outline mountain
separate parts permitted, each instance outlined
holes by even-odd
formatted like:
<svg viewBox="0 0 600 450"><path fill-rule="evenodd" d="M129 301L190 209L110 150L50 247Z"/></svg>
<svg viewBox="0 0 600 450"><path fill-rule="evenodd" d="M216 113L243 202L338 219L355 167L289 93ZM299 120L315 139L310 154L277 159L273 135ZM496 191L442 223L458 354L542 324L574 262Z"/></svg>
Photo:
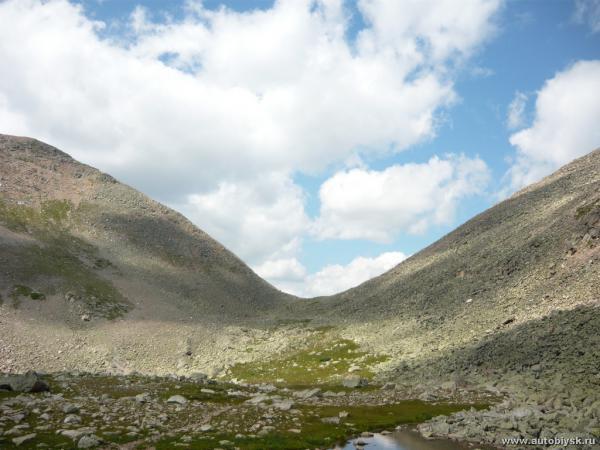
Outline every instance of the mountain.
<svg viewBox="0 0 600 450"><path fill-rule="evenodd" d="M539 182L520 191L470 220L449 234L382 275L335 296L314 300L308 305L297 305L296 316L329 318L332 324L342 318L348 337L389 356L388 362L378 368L393 378L413 376L417 379L474 377L480 380L534 370L549 377L559 374L576 379L595 379L600 370L600 337L597 332L600 321L600 149L572 162Z"/></svg>
<svg viewBox="0 0 600 450"><path fill-rule="evenodd" d="M4 342L15 345L4 345L0 351L0 363L13 360L20 368L31 363L2 352L26 353L21 345L28 344L32 360L45 360L47 337L56 335L59 347L70 340L71 333L99 328L97 350L121 358L121 352L109 348L129 345L127 336L135 327L129 328L129 321L138 324L145 321L137 343L140 348L164 326L163 333L177 341L186 341L184 324L203 323L225 325L230 322L266 316L276 306L286 305L293 297L282 293L257 276L251 269L224 247L179 214L116 180L111 176L78 162L55 148L30 138L0 135L0 280L0 301L5 303L1 317ZM153 363L148 360L147 371L152 369ZM31 339L20 338L31 333ZM15 368L9 363L5 369Z"/></svg>
<svg viewBox="0 0 600 450"><path fill-rule="evenodd" d="M35 362L48 369L64 367L140 370L149 372L190 371L211 368L225 371L237 363L254 363L278 357L311 341L316 329L330 329L329 338L351 340L375 356L369 369L380 378L407 377L441 379L520 373L532 367L552 373L571 373L594 368L600 360L590 349L600 343L595 331L600 294L600 150L596 150L490 208L388 272L336 296L303 300L281 293L260 278L230 252L178 214L95 169L81 164L54 148L32 139L0 136L0 240L0 293L6 306L0 309L5 342L5 369L27 369ZM54 355L64 345L72 346L68 356Z"/></svg>
<svg viewBox="0 0 600 450"><path fill-rule="evenodd" d="M198 371L223 380L278 384L280 394L289 395L287 387L346 383L351 372L350 386L390 382L394 393L355 392L346 399L354 406L394 398L449 399L498 399L489 411L462 412L421 424L421 433L503 445L502 436L539 437L600 436L600 389L600 202L600 150L596 150L490 208L384 274L338 295L304 300L280 292L259 277L228 250L177 213L95 169L79 163L61 151L33 139L0 135L0 372L20 372L28 370L192 375ZM297 395L316 397L319 390L306 389Z"/></svg>

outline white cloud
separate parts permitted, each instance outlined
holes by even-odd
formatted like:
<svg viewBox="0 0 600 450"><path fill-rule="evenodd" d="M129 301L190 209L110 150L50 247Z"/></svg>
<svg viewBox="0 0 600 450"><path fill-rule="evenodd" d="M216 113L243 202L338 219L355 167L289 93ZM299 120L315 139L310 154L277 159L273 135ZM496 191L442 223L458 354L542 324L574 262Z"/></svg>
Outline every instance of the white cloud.
<svg viewBox="0 0 600 450"><path fill-rule="evenodd" d="M433 224L447 224L452 220L458 201L467 196L481 193L488 182L489 172L485 163L479 158L471 159L464 156L455 156L451 155L444 159L433 157L426 163L397 165L391 166L382 171L372 171L361 169L354 169L337 173L326 181L320 188L321 211L314 227L314 233L321 238L355 239L360 238L382 241L389 241L402 230L417 233L423 232Z"/></svg>
<svg viewBox="0 0 600 450"><path fill-rule="evenodd" d="M284 259L268 260L253 269L260 276L276 284L279 282L302 281L306 275L306 268L295 258L282 258Z"/></svg>
<svg viewBox="0 0 600 450"><path fill-rule="evenodd" d="M0 57L6 70L0 74L1 114L26 117L25 125L2 125L2 132L26 133L48 140L87 162L100 166L150 193L179 196L212 188L224 178L252 176L262 171L319 170L354 153L401 150L435 134L435 113L455 99L452 83L439 68L455 54L468 54L488 33L497 2L478 0L457 14L452 1L436 3L431 20L425 20L419 1L400 11L390 2L361 1L361 6L372 25L361 32L356 47L344 37L348 21L340 0L280 0L270 9L240 13L227 9L211 10L192 2L184 19L160 24L150 22L141 8L132 17L132 43L98 37L97 32L104 24L88 20L81 8L62 0L9 0L0 3ZM402 32L393 33L389 20L399 20ZM416 45L424 40L430 45Z"/></svg>
<svg viewBox="0 0 600 450"><path fill-rule="evenodd" d="M600 116L600 60L578 62L547 81L537 95L534 123L530 127L513 134L510 138L510 143L518 149L516 160L508 173L511 189L517 189L537 180L575 158L583 155L600 146L600 128L597 121Z"/></svg>
<svg viewBox="0 0 600 450"><path fill-rule="evenodd" d="M509 129L513 129L517 128L522 127L525 121L525 110L527 103L527 95L521 92L517 91L513 99L508 107L507 116L507 125Z"/></svg>
<svg viewBox="0 0 600 450"><path fill-rule="evenodd" d="M356 286L369 279L379 275L389 270L408 257L400 252L386 252L374 258L362 257L358 257L354 259L347 265L328 265L316 273L308 276L305 281L305 294L311 296L330 295L350 288Z"/></svg>
<svg viewBox="0 0 600 450"><path fill-rule="evenodd" d="M284 257L295 254L301 243L299 236L303 235L309 222L304 209L304 193L284 173L270 173L256 179L247 181L229 181L220 183L215 190L202 194L193 194L188 198L186 203L177 207L196 223L200 223L205 231L231 249L235 250L238 255L251 264L257 264L265 260ZM274 271L273 266L265 266L263 270Z"/></svg>
<svg viewBox="0 0 600 450"><path fill-rule="evenodd" d="M493 22L500 0L471 0L459 9L453 0L429 2L397 1L363 0L358 5L366 24L353 42L346 35L351 21L342 0L279 0L270 8L240 13L226 8L208 9L199 1L188 1L183 19L152 22L152 15L142 8L134 9L125 31L87 18L84 8L66 0L0 0L0 59L7 70L0 70L0 132L34 136L58 146L79 159L104 170L188 214L193 221L255 266L268 260L293 258L307 227L302 191L290 179L291 173L320 171L345 161L359 163L362 157L402 150L434 136L440 114L455 101L452 70L493 33Z"/></svg>
<svg viewBox="0 0 600 450"><path fill-rule="evenodd" d="M498 9L501 3L499 0L463 0L458 8L455 0L359 0L358 4L365 17L373 24L372 29L365 30L361 38L363 47L377 42L381 45L389 45L396 53L411 59L417 55L426 56L431 63L443 62L452 57L468 55L474 48L481 44L483 39L494 32L494 25L489 19Z"/></svg>
<svg viewBox="0 0 600 450"><path fill-rule="evenodd" d="M255 267L255 271L283 291L303 297L312 297L335 294L356 286L393 268L407 257L403 252L387 252L375 257L357 257L346 265L335 264L326 266L314 274L306 274L306 269L295 258L269 261L259 267Z"/></svg>
<svg viewBox="0 0 600 450"><path fill-rule="evenodd" d="M573 15L573 20L577 23L587 25L592 33L600 32L600 0L575 0L575 9Z"/></svg>

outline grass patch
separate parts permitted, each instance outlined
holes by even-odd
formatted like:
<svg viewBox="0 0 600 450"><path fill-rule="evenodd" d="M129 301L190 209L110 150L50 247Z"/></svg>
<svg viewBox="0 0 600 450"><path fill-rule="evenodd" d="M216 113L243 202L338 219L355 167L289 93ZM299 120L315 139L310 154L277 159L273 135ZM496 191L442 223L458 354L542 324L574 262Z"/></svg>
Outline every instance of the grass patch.
<svg viewBox="0 0 600 450"><path fill-rule="evenodd" d="M39 301L47 299L44 293L38 292L27 286L19 284L14 285L9 295L13 302L13 306L18 306L22 297L27 298Z"/></svg>
<svg viewBox="0 0 600 450"><path fill-rule="evenodd" d="M42 202L40 209L33 208L24 204L10 204L0 198L0 223L17 232L30 232L39 237L51 232L59 231L67 225L67 221L72 208L72 202L65 200L50 200Z"/></svg>
<svg viewBox="0 0 600 450"><path fill-rule="evenodd" d="M311 321L313 319L278 319L274 328L277 328L285 326L304 326L308 325Z"/></svg>
<svg viewBox="0 0 600 450"><path fill-rule="evenodd" d="M69 234L68 229L72 205L68 200L52 200L43 202L39 210L26 205L10 204L0 199L0 223L17 232L30 233L40 241L43 245L25 245L13 248L9 247L2 249L11 262L10 271L14 280L21 284L22 288L12 296L15 306L19 306L18 298L27 297L33 300L44 300L46 295L26 288L25 284L40 283L50 292L74 292L77 300L85 304L90 311L105 318L112 319L122 316L130 307L127 301L111 283L95 273L95 269L102 269L110 266L110 262L98 256L98 249L84 241Z"/></svg>
<svg viewBox="0 0 600 450"><path fill-rule="evenodd" d="M265 409L239 403L240 399L226 395L229 388L244 389L227 383L209 385L158 377L145 377L140 375L112 376L84 374L76 377L47 376L54 393L61 393L66 401L82 404L86 411L79 414L83 420L81 426L97 426L97 435L112 445L135 441L141 441L135 448L173 449L184 443L191 449L238 448L246 450L297 450L309 448L331 448L337 443L342 443L364 431L391 430L400 424L421 422L437 415L445 415L472 407L480 409L488 405L439 403L433 404L413 400L383 405L329 406L305 404L295 404L296 411L271 415L275 420L267 422L274 428L265 435L254 425L265 418ZM51 448L76 449L76 442L55 434L57 427L63 427L59 403L50 413L51 430L39 430L35 439L19 448L34 449L42 442ZM149 408L154 418L160 412L168 414L166 423L159 426L162 437L155 443L150 430L139 426L137 410ZM108 404L94 400L103 394L108 394L113 422L105 423L94 417L96 411ZM174 394L184 395L188 400L200 400L203 404L189 405L184 408L164 404L164 400ZM147 391L154 400L141 406L132 398L130 403L119 399L130 397ZM26 420L32 430L45 422L39 421L36 414L30 414ZM199 431L200 424L210 423L213 429L205 432ZM15 397L18 393L0 393L0 399ZM339 423L324 422L323 418L340 417ZM131 424L137 427L136 435L128 435ZM10 440L0 441L0 447L11 444ZM200 392L204 387L215 392ZM83 400L89 396L93 400L87 403ZM223 405L209 404L222 401ZM212 411L208 418L205 411ZM232 444L220 444L226 440ZM122 414L125 420L118 419Z"/></svg>
<svg viewBox="0 0 600 450"><path fill-rule="evenodd" d="M600 209L600 200L594 200L594 201L582 206L577 208L576 211L575 215L576 219L580 220L580 219L588 214L594 209L598 206Z"/></svg>
<svg viewBox="0 0 600 450"><path fill-rule="evenodd" d="M273 383L281 385L333 385L340 384L342 377L348 374L348 370L353 364L361 368L352 374L369 379L373 376L369 366L388 360L386 355L371 355L360 350L359 346L353 341L345 339L327 339L323 333L319 333L305 349L265 361L238 364L231 368L231 377L251 383Z"/></svg>
<svg viewBox="0 0 600 450"><path fill-rule="evenodd" d="M302 420L298 425L291 421L281 424L278 429L264 436L236 438L235 435L218 433L207 435L202 438L196 438L189 442L189 448L198 449L211 449L224 446L218 443L223 440L231 441L234 446L246 450L299 450L309 448L328 448L338 444L343 444L362 431L378 432L386 429L390 430L401 424L418 423L439 415L446 415L471 407L484 408L488 405L475 405L429 404L417 400L403 402L396 404L379 406L329 407L301 406ZM179 436L160 440L156 446L157 450L172 449L177 442L182 442ZM342 419L339 424L326 423L321 420L328 417L338 417L343 410L348 416ZM300 433L289 432L293 428L300 429Z"/></svg>
<svg viewBox="0 0 600 450"><path fill-rule="evenodd" d="M238 404L243 402L248 398L244 397L231 396L226 392L230 389L238 390L240 388L233 385L220 383L207 385L187 382L177 382L178 389L172 385L163 390L160 396L163 400L167 400L170 396L177 395L182 395L188 400L192 400L204 402L227 404ZM202 392L203 389L215 392Z"/></svg>
<svg viewBox="0 0 600 450"><path fill-rule="evenodd" d="M108 281L96 274L94 270L85 266L80 259L73 254L73 242L66 242L67 239L58 238L42 246L33 245L7 249L5 250L13 252L11 259L13 264L10 270L14 273L14 277L21 280L38 280L47 284L47 288L52 291L65 292L73 292L78 300L86 305L91 311L109 319L113 319L122 316L129 308L128 302L116 288ZM40 300L45 295L19 284L19 289L13 298L22 296Z"/></svg>
<svg viewBox="0 0 600 450"><path fill-rule="evenodd" d="M72 208L71 202L66 200L50 200L42 203L41 209L40 216L43 221L47 223L51 222L55 224L61 224L68 219L68 216Z"/></svg>

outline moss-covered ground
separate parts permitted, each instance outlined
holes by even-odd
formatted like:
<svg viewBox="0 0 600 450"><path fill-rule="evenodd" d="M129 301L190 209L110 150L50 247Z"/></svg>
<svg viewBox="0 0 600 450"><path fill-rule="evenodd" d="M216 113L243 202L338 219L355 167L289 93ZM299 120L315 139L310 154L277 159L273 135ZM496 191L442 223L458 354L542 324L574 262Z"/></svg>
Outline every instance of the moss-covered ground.
<svg viewBox="0 0 600 450"><path fill-rule="evenodd" d="M18 448L33 449L44 443L48 448L75 449L78 441L55 433L59 429L95 428L94 434L104 441L104 448L118 448L119 444L130 442L133 448L144 449L151 447L158 449L188 448L192 449L237 448L250 450L267 449L282 449L330 448L364 431L391 430L400 424L421 422L437 415L450 413L473 406L479 408L485 405L438 403L433 404L415 400L396 400L389 402L390 394L380 391L381 404L361 403L361 396L344 396L344 404L330 404L319 399L297 401L288 387L270 393L273 399L290 399L295 403L291 410L278 410L270 401L260 405L245 401L258 393L255 386L242 386L225 383L204 383L160 377L80 375L46 376L53 394L17 394L10 392L0 392L0 403L17 411L26 411L25 419L19 423L29 427L21 434L36 433L36 438ZM63 406L68 403L79 404L80 425L65 425ZM184 406L167 403L169 397L176 394L184 396L188 401ZM0 448L10 448L12 435L0 438ZM144 393L149 399L141 404L134 396ZM6 430L12 426L9 420L0 425ZM48 414L50 418L40 419L40 412ZM210 424L210 429L202 430L200 426ZM152 422L161 417L159 425Z"/></svg>
<svg viewBox="0 0 600 450"><path fill-rule="evenodd" d="M3 257L10 261L7 275L15 281L12 290L9 294L13 301L13 306L18 307L24 299L43 300L49 294L61 294L72 293L74 300L83 303L86 309L99 315L111 319L122 316L130 307L127 301L113 285L98 272L110 266L110 262L99 256L96 248L71 234L69 230L73 206L69 201L44 201L38 209L26 205L10 204L0 199L0 223L11 230L33 236L37 242L2 248Z"/></svg>
<svg viewBox="0 0 600 450"><path fill-rule="evenodd" d="M251 383L273 383L279 385L340 385L343 377L348 375L352 367L352 374L367 379L372 378L373 374L371 367L387 360L387 355L371 354L360 349L359 345L352 340L338 338L330 328L325 328L317 331L305 348L278 356L265 361L261 361L237 364L231 370L231 377Z"/></svg>

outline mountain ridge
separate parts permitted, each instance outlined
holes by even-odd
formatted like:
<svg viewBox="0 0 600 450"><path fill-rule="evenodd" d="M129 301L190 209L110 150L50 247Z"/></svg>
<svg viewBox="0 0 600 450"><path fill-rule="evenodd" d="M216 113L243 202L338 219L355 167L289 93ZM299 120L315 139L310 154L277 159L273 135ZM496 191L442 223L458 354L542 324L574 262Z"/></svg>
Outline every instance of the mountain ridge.
<svg viewBox="0 0 600 450"><path fill-rule="evenodd" d="M571 312L583 307L595 318L599 292L600 150L592 152L483 212L387 272L356 287L329 297L298 299L275 290L227 250L180 215L96 170L78 163L60 151L32 139L1 136L2 199L12 207L0 211L0 248L13 268L0 274L0 289L5 305L0 311L16 328L6 333L15 350L20 348L17 329L31 319L47 327L48 332L64 331L63 346L74 331L101 355L79 354L79 360L58 358L59 366L151 372L213 371L226 377L236 365L268 360L308 344L318 330L327 329L331 339L349 339L373 355L368 370L381 380L398 376L438 379L453 377L481 377L484 371L527 366L521 354L505 354L502 345L487 347L488 358L478 366L480 345L529 329L533 334L547 318L561 315L578 324L581 318ZM562 345L571 349L591 338L572 329L571 337L547 350L531 339L527 351L554 352ZM573 356L565 352L550 369L567 372ZM163 329L156 341L156 355L145 352L146 341L158 329ZM32 360L18 358L5 368L29 368ZM42 343L40 350L29 350L51 370L57 364L44 360ZM31 293L48 296L47 302L30 302ZM33 248L37 251L24 256L18 251ZM28 211L24 216L10 215L19 210ZM47 254L46 249L57 249L58 254Z"/></svg>
<svg viewBox="0 0 600 450"><path fill-rule="evenodd" d="M169 375L178 379L200 372L216 380L264 386L289 393L289 387L316 385L326 389L370 383L383 387L377 398L395 397L430 401L481 398L499 399L488 411L462 411L449 417L443 416L418 426L423 435L457 438L502 445L502 436L600 436L596 423L600 401L600 337L597 332L600 321L600 150L593 151L481 213L389 271L354 288L329 297L301 299L277 291L230 252L177 213L110 177L35 139L0 136L0 372L48 371L60 377L65 373ZM349 402L369 402L373 391L350 392ZM318 395L311 388L300 395Z"/></svg>

